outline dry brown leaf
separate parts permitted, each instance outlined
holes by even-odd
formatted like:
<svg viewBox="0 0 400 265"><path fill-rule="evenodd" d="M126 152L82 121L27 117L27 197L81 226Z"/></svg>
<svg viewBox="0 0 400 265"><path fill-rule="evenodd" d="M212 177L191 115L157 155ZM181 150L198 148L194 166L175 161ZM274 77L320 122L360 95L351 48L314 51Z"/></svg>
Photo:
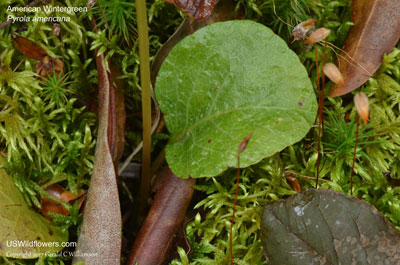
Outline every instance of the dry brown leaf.
<svg viewBox="0 0 400 265"><path fill-rule="evenodd" d="M110 86L110 108L109 117L108 138L111 152L115 168L118 168L118 163L121 158L123 154L125 141L125 125L126 119L125 100L122 81L117 77L121 76L121 72L119 68L115 65L111 65L110 69L112 74L109 74Z"/></svg>
<svg viewBox="0 0 400 265"><path fill-rule="evenodd" d="M69 214L68 210L65 209L65 207L47 198L43 198L40 200L41 206L41 211L44 216L49 220L52 220L52 218L47 215L50 213L56 213L64 215L68 215Z"/></svg>
<svg viewBox="0 0 400 265"><path fill-rule="evenodd" d="M31 59L40 60L45 56L47 56L47 52L42 48L38 45L28 39L21 36L13 36L13 41L17 49L26 57Z"/></svg>
<svg viewBox="0 0 400 265"><path fill-rule="evenodd" d="M62 74L64 63L60 60L59 59L50 57L46 55L47 56L42 57L40 61L37 63L36 68L36 73L44 77L48 75L53 75L54 70L57 74L58 77L61 73Z"/></svg>
<svg viewBox="0 0 400 265"><path fill-rule="evenodd" d="M86 191L80 190L77 195L73 193L64 189L61 185L57 184L53 184L46 188L46 190L49 194L63 202L66 202L72 205L76 200L80 209L85 198L84 193ZM64 215L68 215L69 213L61 204L54 201L48 198L42 198L40 202L41 202L41 210L44 216L47 216L49 212L55 213L59 213ZM52 218L47 218L50 219Z"/></svg>
<svg viewBox="0 0 400 265"><path fill-rule="evenodd" d="M57 75L62 74L63 67L64 65L62 61L56 58L49 57L45 50L38 45L26 38L19 36L13 36L13 41L16 47L25 57L39 61L36 66L36 73L44 77L48 75L52 75L54 70L56 71Z"/></svg>
<svg viewBox="0 0 400 265"><path fill-rule="evenodd" d="M61 60L48 56L47 52L42 48L38 45L26 38L19 36L13 36L13 41L16 47L25 57L39 61L36 66L36 73L44 77L48 75L52 75L54 70L55 70L58 76L62 72L64 64Z"/></svg>
<svg viewBox="0 0 400 265"><path fill-rule="evenodd" d="M400 0L354 0L352 6L352 20L355 24L351 29L343 47L344 51L338 61L339 68L344 77L344 85L336 85L330 93L330 97L340 96L348 93L356 89L366 82L376 71L381 64L383 55L389 53L397 43L400 37Z"/></svg>
<svg viewBox="0 0 400 265"><path fill-rule="evenodd" d="M121 219L120 206L116 178L112 157L110 153L107 136L109 109L109 96L110 84L105 66L104 57L101 55L96 57L99 85L99 113L98 118L99 122L93 172L87 198L83 223L80 233L73 263L76 263L84 260L86 265L120 265L121 241ZM93 255L89 257L82 257L83 253L92 253Z"/></svg>
<svg viewBox="0 0 400 265"><path fill-rule="evenodd" d="M165 1L169 3L173 2L174 5L182 11L188 15L191 21L197 23L206 20L211 14L213 10L216 3L216 0L174 0L172 1L170 0Z"/></svg>
<svg viewBox="0 0 400 265"><path fill-rule="evenodd" d="M182 179L175 176L170 169L160 189L157 193L153 204L132 248L129 259L127 264L132 265L138 264L143 265L157 265L162 263L172 242L174 236L179 227L182 223L193 194L193 186L195 183L195 179Z"/></svg>

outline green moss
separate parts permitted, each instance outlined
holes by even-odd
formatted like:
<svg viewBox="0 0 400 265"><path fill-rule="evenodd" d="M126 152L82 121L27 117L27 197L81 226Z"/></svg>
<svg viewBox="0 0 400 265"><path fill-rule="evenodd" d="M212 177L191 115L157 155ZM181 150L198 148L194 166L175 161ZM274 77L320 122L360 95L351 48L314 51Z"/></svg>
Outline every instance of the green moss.
<svg viewBox="0 0 400 265"><path fill-rule="evenodd" d="M286 182L282 176L283 172L282 162L279 153L255 166L242 170L241 179L235 217L235 222L233 230L233 251L235 264L266 264L262 252L259 230L263 204L267 201L280 199L295 193ZM229 235L235 191L235 182L236 170L231 170L216 178L199 179L196 189L207 194L206 198L197 204L194 208L201 209L202 214L197 214L194 220L188 224L186 229L189 242L191 246L190 257L190 264L229 264ZM184 264L176 260L171 264ZM185 255L181 252L181 259L185 259Z"/></svg>
<svg viewBox="0 0 400 265"><path fill-rule="evenodd" d="M392 178L400 178L398 170L399 158L399 109L400 83L399 66L400 52L396 47L389 55L385 56L384 62L377 75L369 80L360 90L368 94L370 105L370 124L361 126L355 170L353 195L374 205L400 232L400 187L390 185L384 175L389 172ZM294 193L284 178L284 171L294 172L302 188L306 189L315 186L317 152L316 143L317 128L303 140L255 166L242 170L233 237L235 264L266 264L261 248L259 228L263 202L284 198ZM186 229L191 249L189 253L179 250L180 260L176 259L171 264L229 264L229 233L235 189L235 174L233 170L215 178L200 180L197 189L207 194L207 197L197 204L196 208L202 208L203 215L198 214L193 222L188 224ZM324 148L321 166L319 186L350 194L350 175L355 137L355 118L356 112L353 102L346 103L340 98L328 98L324 114L325 124Z"/></svg>
<svg viewBox="0 0 400 265"><path fill-rule="evenodd" d="M12 45L10 33L21 25L15 24L0 30L0 55L1 61L0 84L0 146L8 155L8 162L3 165L11 175L28 202L39 207L39 198L46 195L43 188L52 183L62 183L67 189L74 191L87 186L93 165L94 140L96 119L76 103L75 97L87 100L93 87L97 87L97 72L92 49L99 48L102 53L107 49L107 57L111 63L121 66L128 114L141 111L140 98L138 51L136 41L134 3L126 3L127 8L116 10L123 15L117 17L111 16L118 6L112 1L100 0L103 11L94 8L93 12L72 15L70 23L61 23L62 38L51 35L51 25L44 23L29 24L28 31L20 34L42 45L50 55L63 61L69 80L58 79L53 76L40 83L34 75L36 60L25 60L16 72L12 71L24 57ZM385 177L389 172L392 179L400 179L400 49L395 49L383 59L382 66L374 77L360 89L368 95L371 108L369 126L361 125L361 138L356 161L354 181L354 195L373 204L400 230L400 187L390 185ZM266 264L262 253L259 230L261 213L264 202L284 198L294 193L284 178L284 171L294 172L303 189L315 186L317 152L316 143L317 129L313 129L302 141L263 161L257 165L242 170L242 174L233 237L235 264ZM207 196L195 206L199 211L194 220L187 225L186 230L191 249L189 253L178 248L179 258L171 264L229 264L229 234L234 196L236 170L229 170L221 176L199 180L196 188ZM247 9L247 18L256 20L270 27L285 40L298 55L315 82L315 64L314 51L309 51L300 42L292 42L291 28L276 17L293 26L309 18L316 19L317 27L326 27L332 30L328 40L340 48L350 27L350 1L344 0L259 0L239 0L238 5L243 4ZM324 117L326 129L323 141L324 155L321 161L321 176L320 187L348 193L350 188L349 178L351 166L356 112L350 96L340 99L326 99ZM150 51L152 58L165 41L172 35L182 20L182 15L175 7L160 0L148 1L150 36ZM128 115L127 130L127 150L134 148L141 139L140 119ZM69 206L72 213L70 217L56 216L54 221L66 228L72 226L76 230L80 218L76 206ZM29 261L0 259L0 263L11 264L62 264L64 258L44 258ZM27 1L8 0L0 2L0 10L5 10L9 4L23 6ZM64 2L70 6L85 6L86 0L72 0ZM335 52L329 49L325 61L336 61ZM98 22L99 30L97 34L92 30L91 16ZM7 11L0 13L0 21L6 20ZM322 57L324 47L318 46L318 56ZM62 3L54 1L53 6ZM273 7L275 2L276 15ZM45 16L39 13L35 16Z"/></svg>

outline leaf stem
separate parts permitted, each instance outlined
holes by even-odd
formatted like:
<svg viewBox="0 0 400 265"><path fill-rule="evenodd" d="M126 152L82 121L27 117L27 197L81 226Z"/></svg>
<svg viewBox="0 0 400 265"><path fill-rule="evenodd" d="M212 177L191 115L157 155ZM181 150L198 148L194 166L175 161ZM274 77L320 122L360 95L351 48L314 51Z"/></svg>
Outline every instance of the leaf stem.
<svg viewBox="0 0 400 265"><path fill-rule="evenodd" d="M150 190L151 164L151 101L150 78L149 46L148 33L147 13L145 0L136 0L137 25L138 29L139 50L140 68L141 87L142 97L142 109L143 131L143 140L142 163L142 175L140 191L140 201L142 205L141 209L143 209L148 197Z"/></svg>

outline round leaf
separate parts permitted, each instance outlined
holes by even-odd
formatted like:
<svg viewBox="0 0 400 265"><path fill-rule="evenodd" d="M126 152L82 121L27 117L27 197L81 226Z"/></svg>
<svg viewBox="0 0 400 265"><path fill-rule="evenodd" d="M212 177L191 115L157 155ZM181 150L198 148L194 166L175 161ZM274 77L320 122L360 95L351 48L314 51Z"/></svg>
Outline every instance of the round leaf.
<svg viewBox="0 0 400 265"><path fill-rule="evenodd" d="M372 206L366 202L331 190L317 189L309 189L283 200L267 203L264 208L261 225L262 241L265 255L269 258L268 264L306 265L315 264L399 264L400 256L400 233Z"/></svg>
<svg viewBox="0 0 400 265"><path fill-rule="evenodd" d="M191 177L215 176L229 167L235 167L237 163L237 152L240 142L251 133L254 133L246 149L240 156L241 167L249 166L302 139L309 130L316 116L316 102L311 83L305 69L294 52L290 50L284 41L263 25L250 21L230 21L215 23L199 30L176 45L160 69L156 85L156 94L160 107L164 114L166 125L171 134L170 141L166 149L166 158L173 172L180 177Z"/></svg>

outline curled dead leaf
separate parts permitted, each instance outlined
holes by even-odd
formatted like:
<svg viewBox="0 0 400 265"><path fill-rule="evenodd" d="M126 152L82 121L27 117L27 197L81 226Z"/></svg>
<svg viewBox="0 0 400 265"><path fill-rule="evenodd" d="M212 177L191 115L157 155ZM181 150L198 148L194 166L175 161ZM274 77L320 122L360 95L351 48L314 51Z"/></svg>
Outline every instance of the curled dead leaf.
<svg viewBox="0 0 400 265"><path fill-rule="evenodd" d="M36 66L36 73L43 77L48 75L52 75L54 70L55 70L58 76L62 72L64 64L61 60L48 56L47 52L42 48L38 45L26 38L19 36L13 36L13 41L16 47L25 57L39 61ZM57 28L56 24L53 25L53 35L59 34L60 28L59 23Z"/></svg>
<svg viewBox="0 0 400 265"><path fill-rule="evenodd" d="M148 265L163 264L174 237L185 217L186 211L192 198L194 190L193 187L195 184L196 180L191 178L187 179L178 178L169 168L167 174L162 183L160 189L157 193L151 208L143 224L132 248L127 264L132 265L140 264L141 265Z"/></svg>
<svg viewBox="0 0 400 265"><path fill-rule="evenodd" d="M64 189L61 185L57 184L53 184L46 188L46 190L49 194L63 202L68 202L66 203L74 204L76 200L80 209L85 199L85 191L81 190L77 194L73 194L73 193ZM67 209L59 203L56 202L48 198L41 198L41 204L42 212L44 216L48 216L49 212L55 213L59 213L64 215L68 215L69 213Z"/></svg>
<svg viewBox="0 0 400 265"><path fill-rule="evenodd" d="M125 141L125 135L124 137L125 129L126 118L125 101L125 97L123 87L123 81L119 78L121 75L121 69L115 65L114 65L109 62L111 73L109 73L110 85L110 95L109 122L107 135L109 143L110 152L112 156L115 168L118 168L118 164L123 154Z"/></svg>
<svg viewBox="0 0 400 265"><path fill-rule="evenodd" d="M358 92L354 97L354 101L358 114L365 124L368 122L369 112L369 106L368 97L362 92Z"/></svg>
<svg viewBox="0 0 400 265"><path fill-rule="evenodd" d="M120 264L121 246L121 229L122 225L121 218L120 205L115 170L110 152L107 135L110 101L109 97L110 93L110 82L105 65L104 54L96 57L99 88L99 106L97 140L95 152L93 171L87 197L83 219L77 245L76 252L83 253L100 253L97 255L87 257L81 256L74 256L73 264L84 261L86 265L95 264ZM94 52L98 55L98 49Z"/></svg>
<svg viewBox="0 0 400 265"><path fill-rule="evenodd" d="M51 195L58 199L60 199L61 194L66 190L60 185L58 184L53 184L46 188L46 191Z"/></svg>
<svg viewBox="0 0 400 265"><path fill-rule="evenodd" d="M323 70L324 73L330 80L336 84L343 85L344 85L344 79L342 74L336 65L332 63L328 63L324 65Z"/></svg>
<svg viewBox="0 0 400 265"><path fill-rule="evenodd" d="M41 204L41 210L44 216L51 220L51 218L47 215L50 213L58 213L64 215L68 215L69 213L67 209L66 210L64 206L55 202L50 199L46 198L42 198L40 202Z"/></svg>
<svg viewBox="0 0 400 265"><path fill-rule="evenodd" d="M25 57L36 60L40 60L44 57L47 56L47 52L42 48L38 45L28 39L21 36L13 36L13 38L12 39L16 47Z"/></svg>
<svg viewBox="0 0 400 265"><path fill-rule="evenodd" d="M62 72L64 64L62 61L56 58L53 58L46 55L37 63L36 68L36 73L44 77L48 75L52 75L54 70L57 74L57 77Z"/></svg>
<svg viewBox="0 0 400 265"><path fill-rule="evenodd" d="M351 28L344 44L343 49L338 59L339 68L343 75L344 79L344 85L337 84L332 90L329 96L334 97L343 95L349 93L362 85L374 74L381 64L383 55L389 53L400 39L400 21L399 17L400 11L400 1L396 0L352 0L352 20L355 25Z"/></svg>
<svg viewBox="0 0 400 265"><path fill-rule="evenodd" d="M173 0L171 1L169 0L165 1L169 3L173 2L174 5L186 14L187 14L190 19L191 23L192 22L198 23L205 20L211 15L215 5L217 1L215 0Z"/></svg>
<svg viewBox="0 0 400 265"><path fill-rule="evenodd" d="M330 30L325 28L319 28L310 35L304 42L306 44L313 44L323 40L329 36L330 32Z"/></svg>

